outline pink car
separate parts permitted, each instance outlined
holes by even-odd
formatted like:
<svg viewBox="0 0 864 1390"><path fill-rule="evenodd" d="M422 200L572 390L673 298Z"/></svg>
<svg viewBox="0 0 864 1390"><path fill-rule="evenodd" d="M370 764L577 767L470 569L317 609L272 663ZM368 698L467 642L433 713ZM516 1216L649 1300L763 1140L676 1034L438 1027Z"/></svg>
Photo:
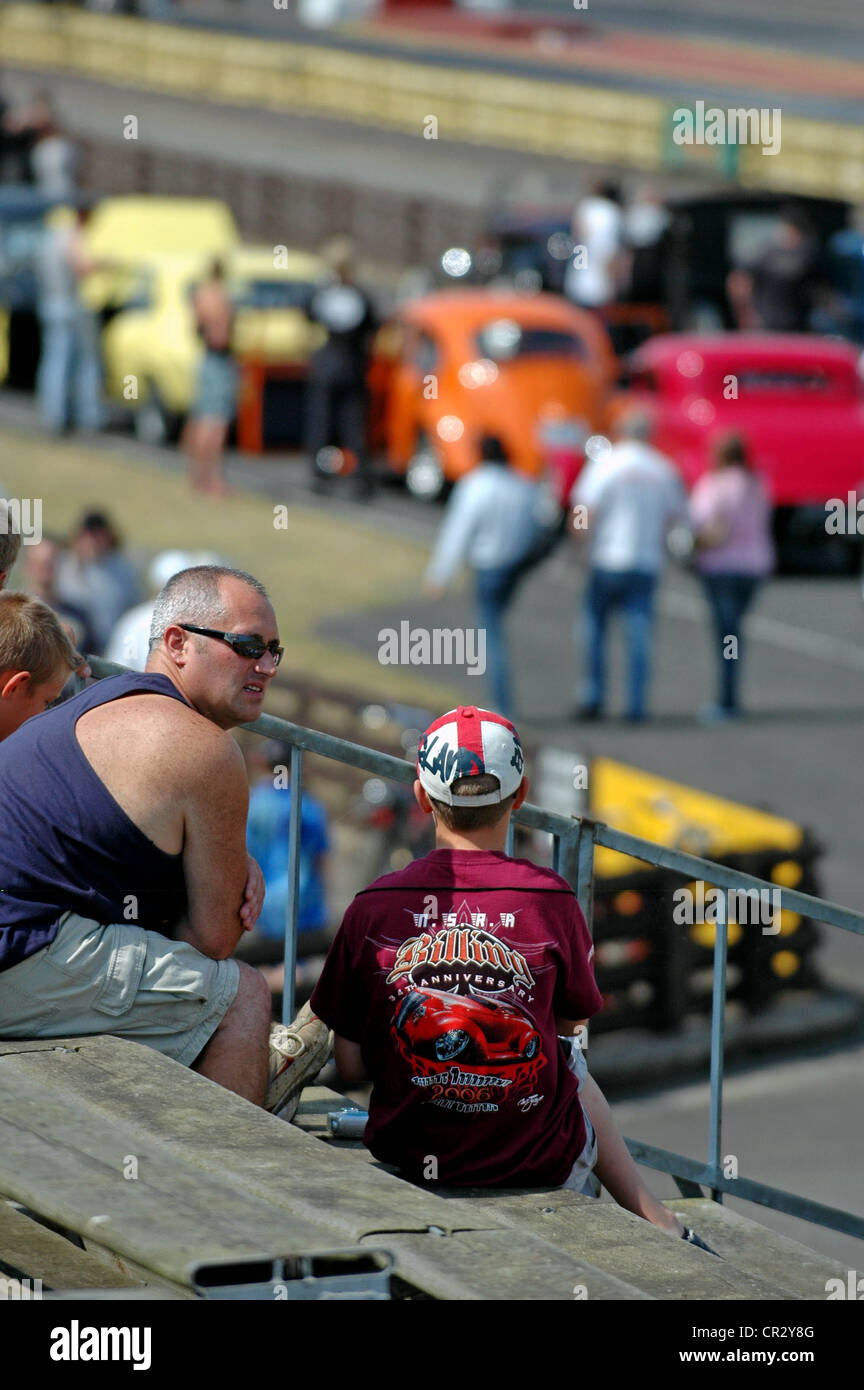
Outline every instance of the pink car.
<svg viewBox="0 0 864 1390"><path fill-rule="evenodd" d="M758 470L768 479L777 512L778 539L785 543L808 538L825 542L826 501L854 493L864 497L864 386L859 368L860 351L850 344L813 335L742 333L712 335L665 334L647 340L631 357L628 391L616 403L616 413L625 405L646 407L656 418L655 445L675 461L690 486L708 466L711 440L719 433L733 431L742 435L752 450ZM849 537L859 559L858 539Z"/></svg>

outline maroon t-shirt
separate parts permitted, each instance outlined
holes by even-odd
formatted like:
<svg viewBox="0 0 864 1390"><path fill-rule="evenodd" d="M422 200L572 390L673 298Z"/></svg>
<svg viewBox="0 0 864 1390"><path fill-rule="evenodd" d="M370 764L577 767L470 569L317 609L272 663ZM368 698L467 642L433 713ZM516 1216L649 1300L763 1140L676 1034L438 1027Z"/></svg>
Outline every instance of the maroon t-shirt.
<svg viewBox="0 0 864 1390"><path fill-rule="evenodd" d="M568 1068L555 1028L555 1016L573 1020L593 1016L602 1005L591 963L593 948L581 909L567 882L551 870L495 852L438 849L399 872L382 877L355 898L345 916L311 1000L312 1010L341 1036L359 1044L373 1087L365 1143L378 1159L401 1168L408 1177L458 1185L561 1185L585 1144L585 1128L576 1079Z"/></svg>

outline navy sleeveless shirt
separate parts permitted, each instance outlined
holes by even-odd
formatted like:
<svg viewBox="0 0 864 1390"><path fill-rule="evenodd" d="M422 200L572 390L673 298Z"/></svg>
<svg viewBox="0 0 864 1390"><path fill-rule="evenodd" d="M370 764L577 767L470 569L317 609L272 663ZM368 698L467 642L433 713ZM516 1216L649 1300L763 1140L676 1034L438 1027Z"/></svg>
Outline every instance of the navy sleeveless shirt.
<svg viewBox="0 0 864 1390"><path fill-rule="evenodd" d="M172 697L187 703L166 675L130 673L104 678L64 703L29 720L0 745L0 970L8 969L49 944L57 934L60 919L68 910L104 925L125 922L165 933L186 913L187 901L181 854L171 855L160 850L128 817L89 764L75 736L76 721L88 711L127 695L149 693Z"/></svg>

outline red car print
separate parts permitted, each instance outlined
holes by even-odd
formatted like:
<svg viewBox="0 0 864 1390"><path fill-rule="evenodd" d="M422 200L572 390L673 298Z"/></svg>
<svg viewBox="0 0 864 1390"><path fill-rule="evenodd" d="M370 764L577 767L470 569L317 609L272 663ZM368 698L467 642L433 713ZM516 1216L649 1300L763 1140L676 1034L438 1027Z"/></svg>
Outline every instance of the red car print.
<svg viewBox="0 0 864 1390"><path fill-rule="evenodd" d="M395 1031L415 1054L443 1063L454 1060L475 1065L514 1064L533 1060L540 1052L541 1036L518 1009L506 1002L488 1001L431 989L411 990L401 1001L395 1019Z"/></svg>

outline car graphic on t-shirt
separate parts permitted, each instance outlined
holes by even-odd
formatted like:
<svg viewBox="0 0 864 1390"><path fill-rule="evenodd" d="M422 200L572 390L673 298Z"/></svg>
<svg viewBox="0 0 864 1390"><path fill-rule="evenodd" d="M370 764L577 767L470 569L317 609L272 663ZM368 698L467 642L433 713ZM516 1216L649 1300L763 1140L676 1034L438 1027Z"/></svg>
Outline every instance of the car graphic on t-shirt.
<svg viewBox="0 0 864 1390"><path fill-rule="evenodd" d="M413 1053L443 1063L454 1060L475 1065L494 1064L516 1064L534 1059L540 1050L541 1036L527 1018L514 1006L503 1002L475 998L432 989L417 989L409 991L400 1002L394 1022L396 1032Z"/></svg>

